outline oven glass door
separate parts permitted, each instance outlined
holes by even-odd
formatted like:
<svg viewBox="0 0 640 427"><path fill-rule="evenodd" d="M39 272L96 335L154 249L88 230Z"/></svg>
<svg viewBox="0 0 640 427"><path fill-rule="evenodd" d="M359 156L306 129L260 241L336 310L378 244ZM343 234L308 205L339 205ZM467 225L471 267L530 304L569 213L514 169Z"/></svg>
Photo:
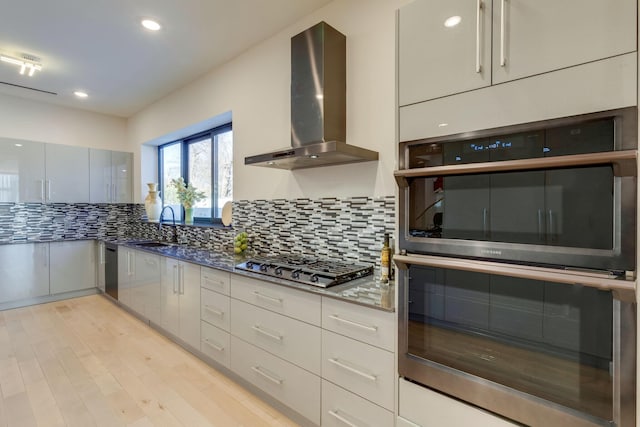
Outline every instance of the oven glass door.
<svg viewBox="0 0 640 427"><path fill-rule="evenodd" d="M480 273L420 266L409 266L408 291L406 341L409 355L461 371L605 420L613 418L612 338L613 301L611 292L594 288Z"/></svg>
<svg viewBox="0 0 640 427"><path fill-rule="evenodd" d="M591 249L613 250L615 237L614 216L615 181L612 165L579 167L529 171L518 171L452 176L414 178L409 185L409 235L413 237L423 237L555 246Z"/></svg>

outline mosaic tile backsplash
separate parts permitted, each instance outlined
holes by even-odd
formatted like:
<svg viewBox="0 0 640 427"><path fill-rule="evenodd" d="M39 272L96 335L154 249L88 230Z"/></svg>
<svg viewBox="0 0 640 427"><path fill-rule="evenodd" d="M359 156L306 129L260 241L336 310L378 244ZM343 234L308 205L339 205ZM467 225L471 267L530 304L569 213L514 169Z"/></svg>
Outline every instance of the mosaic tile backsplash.
<svg viewBox="0 0 640 427"><path fill-rule="evenodd" d="M0 243L90 238L147 239L174 241L200 248L215 250L232 250L233 238L238 231L248 232L251 251L262 254L293 253L361 262L377 262L385 231L393 235L395 220L395 197L388 196L379 198L366 197L309 199L242 200L234 202L232 227L162 226L160 231L157 224L147 223L144 206L140 204L38 204L0 203Z"/></svg>

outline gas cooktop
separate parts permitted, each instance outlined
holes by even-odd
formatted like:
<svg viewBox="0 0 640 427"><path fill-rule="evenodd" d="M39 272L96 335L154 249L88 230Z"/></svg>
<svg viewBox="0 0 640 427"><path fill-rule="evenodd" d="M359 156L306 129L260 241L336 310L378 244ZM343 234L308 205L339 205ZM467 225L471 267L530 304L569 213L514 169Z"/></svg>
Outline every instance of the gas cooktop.
<svg viewBox="0 0 640 427"><path fill-rule="evenodd" d="M254 257L236 266L235 268L281 279L325 288L343 283L373 274L373 265L368 265L349 263L298 255L280 255L269 257Z"/></svg>

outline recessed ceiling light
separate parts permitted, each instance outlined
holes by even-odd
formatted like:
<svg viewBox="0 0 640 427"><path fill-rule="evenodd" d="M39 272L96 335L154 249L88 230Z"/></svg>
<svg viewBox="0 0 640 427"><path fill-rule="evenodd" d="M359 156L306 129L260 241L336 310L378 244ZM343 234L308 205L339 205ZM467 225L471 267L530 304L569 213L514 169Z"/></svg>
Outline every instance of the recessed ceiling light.
<svg viewBox="0 0 640 427"><path fill-rule="evenodd" d="M142 26L152 31L157 31L161 29L161 27L159 23L153 20L147 19L145 19L141 21Z"/></svg>
<svg viewBox="0 0 640 427"><path fill-rule="evenodd" d="M22 147L23 145L19 143L13 144L17 147Z"/></svg>
<svg viewBox="0 0 640 427"><path fill-rule="evenodd" d="M438 124L438 127L444 127L448 126L448 123L442 123Z"/></svg>
<svg viewBox="0 0 640 427"><path fill-rule="evenodd" d="M87 98L88 96L88 94L86 92L82 91L75 91L74 94L76 97L81 98Z"/></svg>
<svg viewBox="0 0 640 427"><path fill-rule="evenodd" d="M447 27L453 27L457 25L461 22L461 17L456 15L457 16L452 16L446 19L444 23L444 26Z"/></svg>
<svg viewBox="0 0 640 427"><path fill-rule="evenodd" d="M310 155L309 158L314 159L316 159L320 156L316 155Z"/></svg>
<svg viewBox="0 0 640 427"><path fill-rule="evenodd" d="M268 160L267 165L275 165L275 162L271 161L269 161Z"/></svg>

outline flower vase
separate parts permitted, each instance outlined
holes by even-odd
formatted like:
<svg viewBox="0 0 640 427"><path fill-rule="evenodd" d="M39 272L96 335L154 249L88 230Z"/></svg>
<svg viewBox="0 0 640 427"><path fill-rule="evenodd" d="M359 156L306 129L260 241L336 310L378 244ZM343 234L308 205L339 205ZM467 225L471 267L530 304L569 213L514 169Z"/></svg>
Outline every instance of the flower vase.
<svg viewBox="0 0 640 427"><path fill-rule="evenodd" d="M145 199L145 208L148 221L156 223L158 222L161 214L162 208L162 201L159 195L161 193L157 189L157 183L147 183L149 190L148 194Z"/></svg>
<svg viewBox="0 0 640 427"><path fill-rule="evenodd" d="M186 224L190 225L193 224L193 208L186 208L185 206L185 224Z"/></svg>

